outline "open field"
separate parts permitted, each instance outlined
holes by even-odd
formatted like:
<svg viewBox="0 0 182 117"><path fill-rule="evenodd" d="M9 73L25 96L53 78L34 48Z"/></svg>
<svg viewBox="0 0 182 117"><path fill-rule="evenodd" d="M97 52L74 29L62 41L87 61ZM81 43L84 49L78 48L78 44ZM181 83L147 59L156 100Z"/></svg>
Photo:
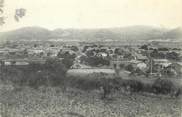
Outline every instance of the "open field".
<svg viewBox="0 0 182 117"><path fill-rule="evenodd" d="M112 98L103 100L100 99L101 93L99 90L84 91L76 89L68 88L64 90L59 87L41 87L37 89L33 89L29 87L22 87L16 88L9 84L2 84L1 82L0 89L0 93L1 117L135 117L181 117L182 107L181 109L182 102L182 98L171 98L163 96L159 96L153 97L145 96L138 94L133 94L131 95L118 92L111 95Z"/></svg>
<svg viewBox="0 0 182 117"><path fill-rule="evenodd" d="M95 69L72 69L68 70L67 75L68 76L84 76L84 77L90 74L90 75L93 74L97 74L101 73L109 75L114 75L115 73L114 69L102 69L96 68L98 69L93 68Z"/></svg>

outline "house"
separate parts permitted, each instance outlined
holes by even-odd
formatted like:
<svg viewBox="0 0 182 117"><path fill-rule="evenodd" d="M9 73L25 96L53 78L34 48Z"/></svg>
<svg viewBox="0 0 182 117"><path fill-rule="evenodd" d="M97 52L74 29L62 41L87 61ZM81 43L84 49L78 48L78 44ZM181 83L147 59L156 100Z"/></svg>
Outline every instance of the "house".
<svg viewBox="0 0 182 117"><path fill-rule="evenodd" d="M0 52L0 56L3 56L8 54L8 51L3 49L1 49Z"/></svg>
<svg viewBox="0 0 182 117"><path fill-rule="evenodd" d="M59 51L59 49L48 49L50 50L46 50L46 55L50 57L56 57L58 55Z"/></svg>
<svg viewBox="0 0 182 117"><path fill-rule="evenodd" d="M108 54L104 52L100 52L96 54L96 56L105 58L106 56L107 58Z"/></svg>
<svg viewBox="0 0 182 117"><path fill-rule="evenodd" d="M133 68L137 69L138 68L143 71L146 70L147 66L147 64L141 61L137 60L132 60L128 62L133 66Z"/></svg>
<svg viewBox="0 0 182 117"><path fill-rule="evenodd" d="M143 62L145 62L149 59L147 57L142 55L143 54L139 54L135 53L135 59Z"/></svg>
<svg viewBox="0 0 182 117"><path fill-rule="evenodd" d="M168 66L168 68L173 69L178 73L176 74L181 74L182 72L182 63L180 62L175 62L177 63L173 63Z"/></svg>
<svg viewBox="0 0 182 117"><path fill-rule="evenodd" d="M1 66L2 64L5 65L29 65L29 62L25 59L3 59L5 60L1 60Z"/></svg>
<svg viewBox="0 0 182 117"><path fill-rule="evenodd" d="M155 65L161 65L162 67L166 67L170 65L172 63L166 59L153 59Z"/></svg>
<svg viewBox="0 0 182 117"><path fill-rule="evenodd" d="M25 61L18 61L14 64L17 65L29 65L29 63Z"/></svg>
<svg viewBox="0 0 182 117"><path fill-rule="evenodd" d="M32 49L30 50L29 48L28 53L29 54L37 54L44 53L44 50L40 49Z"/></svg>
<svg viewBox="0 0 182 117"><path fill-rule="evenodd" d="M119 69L123 69L120 67L125 67L129 65L130 65L135 69L139 68L141 70L145 70L147 68L147 64L146 64L143 62L136 60L124 61L123 59L122 61L116 60L112 60L111 62L110 60L110 65L112 69L113 67Z"/></svg>
<svg viewBox="0 0 182 117"><path fill-rule="evenodd" d="M166 59L153 59L152 68L153 68L153 72L160 72L171 64L171 62Z"/></svg>
<svg viewBox="0 0 182 117"><path fill-rule="evenodd" d="M137 68L139 68L141 70L146 70L147 66L148 65L142 62L141 62L137 64Z"/></svg>
<svg viewBox="0 0 182 117"><path fill-rule="evenodd" d="M13 64L9 61L5 61L4 64L4 65L8 65L6 66L11 65Z"/></svg>

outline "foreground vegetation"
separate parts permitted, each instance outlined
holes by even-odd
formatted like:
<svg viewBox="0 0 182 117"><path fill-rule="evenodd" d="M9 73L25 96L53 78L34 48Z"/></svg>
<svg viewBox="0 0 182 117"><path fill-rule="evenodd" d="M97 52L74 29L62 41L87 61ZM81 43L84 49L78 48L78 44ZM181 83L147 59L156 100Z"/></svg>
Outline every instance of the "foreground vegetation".
<svg viewBox="0 0 182 117"><path fill-rule="evenodd" d="M110 98L106 99L101 99L101 92L98 90L89 90L85 91L73 88L68 88L64 89L59 87L48 87L42 86L37 89L25 86L21 87L14 87L9 84L1 84L0 94L0 98L1 110L2 117L60 117L118 117L159 117L181 117L181 106L182 102L181 98L170 98L163 96L145 96L137 93L129 94L124 93L120 92L114 93L111 94Z"/></svg>
<svg viewBox="0 0 182 117"><path fill-rule="evenodd" d="M125 80L119 77L113 76L113 78L105 78L107 74L88 75L87 78L82 77L66 76L66 73L70 66L65 66L65 64L55 58L54 60L47 60L45 64L32 64L27 67L23 66L7 66L1 67L1 71L0 76L1 76L0 85L0 95L1 117L55 117L59 116L64 117L64 116L77 117L130 117L137 116L139 117L144 116L153 117L151 116L180 117L181 115L181 106L182 102L180 94L181 94L181 87L176 86L170 81L161 79L157 79L154 83L150 84L146 84L142 82L135 80Z"/></svg>

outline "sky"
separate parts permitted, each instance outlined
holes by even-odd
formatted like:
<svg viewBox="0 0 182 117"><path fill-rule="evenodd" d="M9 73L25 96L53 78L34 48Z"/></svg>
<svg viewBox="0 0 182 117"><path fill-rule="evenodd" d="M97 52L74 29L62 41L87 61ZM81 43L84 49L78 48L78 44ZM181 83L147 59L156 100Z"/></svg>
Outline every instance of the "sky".
<svg viewBox="0 0 182 117"><path fill-rule="evenodd" d="M4 14L6 17L6 24L0 27L0 31L6 31L28 26L37 26L47 28L51 30L58 28L101 28L118 27L122 27L136 25L147 25L168 28L182 27L182 0L5 0L4 7ZM21 19L19 23L14 20L14 13L16 8L23 8L27 9L26 16Z"/></svg>

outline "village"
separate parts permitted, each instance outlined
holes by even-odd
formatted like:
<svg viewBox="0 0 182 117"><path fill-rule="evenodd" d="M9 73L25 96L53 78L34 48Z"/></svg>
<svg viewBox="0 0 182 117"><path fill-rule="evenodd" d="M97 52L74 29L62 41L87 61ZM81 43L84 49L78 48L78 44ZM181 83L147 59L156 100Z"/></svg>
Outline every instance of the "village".
<svg viewBox="0 0 182 117"><path fill-rule="evenodd" d="M182 117L182 18L182 0L0 0L0 117Z"/></svg>
<svg viewBox="0 0 182 117"><path fill-rule="evenodd" d="M1 59L0 57L1 66L3 65L7 66L12 65L28 65L31 63L39 63L44 64L47 58L57 58L61 59L66 57L70 59L70 57L74 59L70 69L114 69L117 75L119 71L123 70L129 72L129 74L140 76L142 75L147 76L153 75L159 77L176 77L180 78L182 71L182 51L180 43L171 43L159 42L137 43L139 44L133 43L134 44L129 43L115 42L98 42L97 44L93 42L76 42L72 41L68 42L46 41L21 41L17 42L8 42L1 44L0 49L0 53Z"/></svg>

